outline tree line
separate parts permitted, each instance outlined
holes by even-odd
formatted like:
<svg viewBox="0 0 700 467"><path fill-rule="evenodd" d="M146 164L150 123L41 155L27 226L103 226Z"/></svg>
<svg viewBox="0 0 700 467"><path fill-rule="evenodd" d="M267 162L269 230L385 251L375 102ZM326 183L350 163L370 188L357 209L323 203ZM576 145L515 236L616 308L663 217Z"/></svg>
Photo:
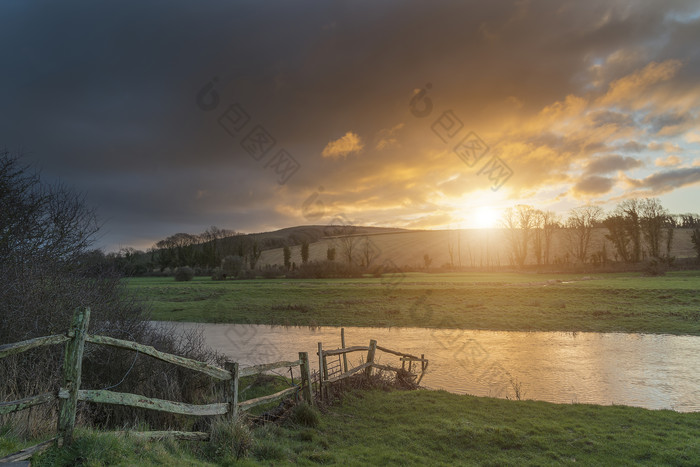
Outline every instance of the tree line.
<svg viewBox="0 0 700 467"><path fill-rule="evenodd" d="M543 211L528 205L519 205L505 210L501 220L508 247L509 260L512 265L523 267L529 255L533 256L537 265L548 265L552 263L553 238L556 232L560 233L565 245L568 261L603 263L613 260L624 263L637 263L647 260L670 265L674 259L671 255L675 232L677 228L692 229L691 238L695 251L700 259L700 216L696 214L670 214L657 198L635 198L622 201L611 211L607 213L598 206L580 206L571 209L564 220L551 211ZM613 251L607 251L606 241L597 251L592 251L593 232L600 228L606 229L605 239L612 245Z"/></svg>

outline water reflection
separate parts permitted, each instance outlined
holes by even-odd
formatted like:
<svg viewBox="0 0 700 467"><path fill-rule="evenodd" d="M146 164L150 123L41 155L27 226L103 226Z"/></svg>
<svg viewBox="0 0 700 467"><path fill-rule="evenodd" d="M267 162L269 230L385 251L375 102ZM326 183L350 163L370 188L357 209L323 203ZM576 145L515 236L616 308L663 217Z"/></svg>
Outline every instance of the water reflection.
<svg viewBox="0 0 700 467"><path fill-rule="evenodd" d="M667 408L679 411L700 411L700 338L691 336L609 333L581 333L448 330L417 328L372 328L346 327L346 346L367 345L370 339L376 339L379 345L418 355L425 353L431 364L422 385L455 393L514 398L518 384L523 398L562 403L622 404L657 409ZM333 327L285 327L261 325L202 324L178 323L174 326L179 330L201 327L209 345L245 366L278 360L295 359L299 351L308 351L314 369L317 364L317 342L322 341L325 350L340 347L340 329ZM399 365L398 357L380 352L378 362ZM355 352L349 363L357 363L364 355Z"/></svg>

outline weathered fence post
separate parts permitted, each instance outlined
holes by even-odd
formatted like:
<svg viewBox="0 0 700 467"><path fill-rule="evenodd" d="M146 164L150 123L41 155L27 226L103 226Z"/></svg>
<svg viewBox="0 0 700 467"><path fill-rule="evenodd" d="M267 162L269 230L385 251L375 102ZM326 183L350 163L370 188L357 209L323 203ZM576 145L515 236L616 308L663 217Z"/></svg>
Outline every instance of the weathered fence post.
<svg viewBox="0 0 700 467"><path fill-rule="evenodd" d="M226 397L226 401L229 405L228 412L228 418L231 420L236 420L238 413L238 400L239 378L239 362L230 362L226 361L224 365L225 369L231 373L232 377L227 383Z"/></svg>
<svg viewBox="0 0 700 467"><path fill-rule="evenodd" d="M318 342L319 369L319 384L318 386L320 399L323 400L323 359L324 361L322 342Z"/></svg>
<svg viewBox="0 0 700 467"><path fill-rule="evenodd" d="M371 341L370 339L369 349L367 357L367 363L369 363L373 364L377 345L377 341L373 339ZM366 376L369 377L372 375L372 368L370 365L365 371Z"/></svg>
<svg viewBox="0 0 700 467"><path fill-rule="evenodd" d="M66 344L63 367L63 379L61 388L59 392L60 401L58 425L59 434L66 445L71 443L75 424L78 395L81 379L82 361L90 314L90 308L77 308L74 313L69 331L67 335L70 339Z"/></svg>
<svg viewBox="0 0 700 467"><path fill-rule="evenodd" d="M343 353L343 371L344 373L348 371L347 357L347 353ZM346 346L345 341L345 337L344 328L341 328L341 346L344 350Z"/></svg>
<svg viewBox="0 0 700 467"><path fill-rule="evenodd" d="M301 378L302 390L302 394L303 398L309 405L313 405L313 400L311 390L310 366L309 361L308 352L299 352L299 358L302 362L300 366Z"/></svg>

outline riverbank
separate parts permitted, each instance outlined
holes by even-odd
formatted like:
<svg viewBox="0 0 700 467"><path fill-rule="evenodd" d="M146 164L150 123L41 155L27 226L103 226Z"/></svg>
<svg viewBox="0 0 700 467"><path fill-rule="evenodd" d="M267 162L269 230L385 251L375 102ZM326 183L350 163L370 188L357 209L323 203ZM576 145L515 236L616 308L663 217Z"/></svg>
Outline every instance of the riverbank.
<svg viewBox="0 0 700 467"><path fill-rule="evenodd" d="M201 276L190 282L176 282L171 278L133 278L128 280L128 289L151 305L153 320L222 323L240 323L315 326L353 326L406 327L530 331L671 333L700 336L700 271L674 271L660 277L645 277L637 273L608 273L591 275L514 273L413 273L385 276L381 278L339 279L214 281Z"/></svg>
<svg viewBox="0 0 700 467"><path fill-rule="evenodd" d="M270 424L253 429L253 444L240 465L324 464L333 465L453 465L457 464L512 465L583 464L588 465L699 465L700 413L683 414L670 411L652 411L633 407L574 404L562 405L531 401L517 401L456 395L440 391L352 391L338 404L328 407L315 423ZM206 443L165 441L151 442L90 430L80 430L72 448L54 448L34 460L32 465L72 465L79 463L90 465L230 465L236 462L232 456L222 456L212 459ZM8 444L0 441L0 453L5 452Z"/></svg>

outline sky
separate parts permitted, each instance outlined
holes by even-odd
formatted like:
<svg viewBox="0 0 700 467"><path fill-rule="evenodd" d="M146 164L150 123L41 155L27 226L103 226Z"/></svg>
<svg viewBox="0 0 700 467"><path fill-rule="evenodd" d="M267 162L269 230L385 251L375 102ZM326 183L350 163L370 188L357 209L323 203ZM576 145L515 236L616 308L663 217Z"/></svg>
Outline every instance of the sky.
<svg viewBox="0 0 700 467"><path fill-rule="evenodd" d="M609 210L628 197L658 197L672 213L700 212L700 4L695 1L326 1L123 1L115 2L6 0L0 3L0 148L23 155L49 182L70 185L98 209L103 226L97 245L111 251L123 247L149 248L154 242L177 232L200 233L210 225L250 233L298 225L340 223L427 229L492 227L504 208L524 203L565 215L569 208L592 203Z"/></svg>

